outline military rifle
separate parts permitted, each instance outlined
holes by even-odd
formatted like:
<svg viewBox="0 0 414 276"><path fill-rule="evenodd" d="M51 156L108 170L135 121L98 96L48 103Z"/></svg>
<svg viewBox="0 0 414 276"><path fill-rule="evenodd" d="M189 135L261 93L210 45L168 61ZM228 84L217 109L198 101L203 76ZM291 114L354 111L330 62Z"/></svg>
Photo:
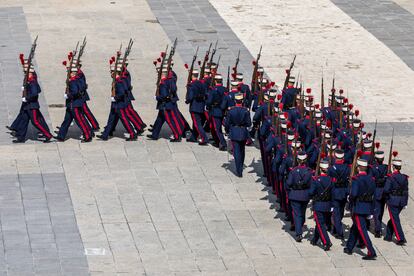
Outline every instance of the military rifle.
<svg viewBox="0 0 414 276"><path fill-rule="evenodd" d="M210 51L211 51L212 43L210 43L208 50L207 50L202 64L202 66L200 61L199 64L200 66L201 64L200 70L200 74L199 79L202 79L204 76L206 64L209 59Z"/></svg>
<svg viewBox="0 0 414 276"><path fill-rule="evenodd" d="M357 162L358 156L358 151L361 149L362 145L362 141L363 137L362 132L362 128L359 134L359 136L358 143L355 148L355 151L352 164L351 167L351 169L349 181L350 181L349 184L351 187L352 183L352 179L355 174Z"/></svg>
<svg viewBox="0 0 414 276"><path fill-rule="evenodd" d="M116 54L116 57L114 61L114 71L112 77L111 97L115 97L115 87L117 71L118 66L120 59L122 47L122 42L120 46L120 47Z"/></svg>
<svg viewBox="0 0 414 276"><path fill-rule="evenodd" d="M215 45L215 48L214 46L209 62L210 67L213 62L214 56L217 50L218 40L217 38Z"/></svg>
<svg viewBox="0 0 414 276"><path fill-rule="evenodd" d="M125 49L124 56L122 61L122 65L121 67L123 72L126 71L126 62L131 50L133 43L133 42L132 38L130 38L127 48Z"/></svg>
<svg viewBox="0 0 414 276"><path fill-rule="evenodd" d="M188 73L187 84L191 83L192 79L193 69L194 71L194 65L197 58L199 48L197 45L197 48L192 60L192 62Z"/></svg>
<svg viewBox="0 0 414 276"><path fill-rule="evenodd" d="M257 56L256 61L253 61L254 68L253 69L251 84L251 94L254 95L255 95L257 87L257 74L259 63L259 61L261 57L262 45L261 46L259 52Z"/></svg>
<svg viewBox="0 0 414 276"><path fill-rule="evenodd" d="M293 69L296 58L296 55L295 55L292 62L291 61L290 67L287 71L286 73L287 73L284 84L283 89L284 91L287 87L290 76L292 68Z"/></svg>
<svg viewBox="0 0 414 276"><path fill-rule="evenodd" d="M238 66L240 58L240 50L239 48L238 53L236 60L235 65L233 68L233 72L236 77L238 71L238 69L237 71L238 67Z"/></svg>
<svg viewBox="0 0 414 276"><path fill-rule="evenodd" d="M86 36L85 36L81 46L80 47L78 55L75 66L77 68L79 68L80 60L83 55L84 51L84 50L86 46L87 41L86 40Z"/></svg>
<svg viewBox="0 0 414 276"><path fill-rule="evenodd" d="M392 159L393 147L394 133L394 129L393 127L392 136L390 147L389 154L388 164L387 171L389 173L393 172L392 171Z"/></svg>
<svg viewBox="0 0 414 276"><path fill-rule="evenodd" d="M169 47L168 43L165 50L165 51L161 53L161 57L160 66L157 73L158 73L157 77L156 88L157 86L155 96L159 96L159 88L162 76L162 70L164 62L166 58L167 52ZM156 65L156 61L154 61L155 66Z"/></svg>
<svg viewBox="0 0 414 276"><path fill-rule="evenodd" d="M229 93L230 89L230 66L228 66L227 75L227 90Z"/></svg>
<svg viewBox="0 0 414 276"><path fill-rule="evenodd" d="M370 159L370 163L371 165L374 159L375 153L375 144L377 129L377 121L376 119L375 123L373 135L372 146Z"/></svg>
<svg viewBox="0 0 414 276"><path fill-rule="evenodd" d="M31 67L37 45L37 41L38 37L37 35L34 41L33 41L29 55L27 61L27 65L28 65L27 69L24 73L23 86L22 97L26 97L27 95L27 86L29 78L30 68ZM21 62L24 70L24 57L22 53L21 55Z"/></svg>
<svg viewBox="0 0 414 276"><path fill-rule="evenodd" d="M331 96L331 107L335 107L336 106L335 91L335 73L334 71L332 83Z"/></svg>
<svg viewBox="0 0 414 276"><path fill-rule="evenodd" d="M325 148L325 131L324 129L322 133L321 148L318 155L316 168L315 172L316 176L318 176L320 172L319 173L320 169L319 169L320 167L320 162L322 158L322 155L325 153L323 152Z"/></svg>
<svg viewBox="0 0 414 276"><path fill-rule="evenodd" d="M67 69L66 83L66 87L65 94L67 95L69 92L69 84L70 80L71 70L73 66L74 59L75 59L77 54L79 45L79 40L76 45L75 50L69 53L68 58L69 62L69 66Z"/></svg>

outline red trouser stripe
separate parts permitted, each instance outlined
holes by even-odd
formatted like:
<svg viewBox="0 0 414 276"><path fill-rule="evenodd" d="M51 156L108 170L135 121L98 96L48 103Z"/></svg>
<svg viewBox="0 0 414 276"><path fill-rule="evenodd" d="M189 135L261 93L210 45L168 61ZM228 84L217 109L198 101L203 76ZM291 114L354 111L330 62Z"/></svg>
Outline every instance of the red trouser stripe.
<svg viewBox="0 0 414 276"><path fill-rule="evenodd" d="M140 117L138 114L133 108L131 104L129 104L127 108L132 114L138 122L138 123L142 125L143 123L142 119Z"/></svg>
<svg viewBox="0 0 414 276"><path fill-rule="evenodd" d="M122 121L123 121L126 128L130 135L130 138L134 138L134 133L130 127L130 124L128 120L126 119L125 114L123 109L120 109L121 117Z"/></svg>
<svg viewBox="0 0 414 276"><path fill-rule="evenodd" d="M323 232L317 216L316 212L313 212L314 218L319 232L322 240L323 244L326 245L326 239Z"/></svg>
<svg viewBox="0 0 414 276"><path fill-rule="evenodd" d="M191 113L191 118L192 116L193 123L199 136L200 138L201 136L202 142L206 142L204 140L204 137L202 136L198 127L197 121L194 113Z"/></svg>
<svg viewBox="0 0 414 276"><path fill-rule="evenodd" d="M165 118L172 131L175 138L176 139L178 139L179 136L177 132L176 131L175 127L173 126L169 117L168 112L166 109L164 112Z"/></svg>
<svg viewBox="0 0 414 276"><path fill-rule="evenodd" d="M176 117L174 113L174 110L171 110L171 114L174 121L177 127L177 130L180 136L181 132L182 134L183 129L181 129L181 128ZM179 117L181 117L179 113L178 116Z"/></svg>
<svg viewBox="0 0 414 276"><path fill-rule="evenodd" d="M86 105L86 103L84 103L82 107L83 107L83 110L89 121L92 125L93 128L97 128L97 125L95 120L89 111Z"/></svg>
<svg viewBox="0 0 414 276"><path fill-rule="evenodd" d="M368 250L368 254L370 255L372 254L369 250L367 241L363 232L362 228L358 215L354 215L360 235L363 241L365 246L366 246Z"/></svg>
<svg viewBox="0 0 414 276"><path fill-rule="evenodd" d="M388 209L390 217L394 230L397 240L398 241L400 241L400 236L397 228L396 225L394 218L390 209L389 207Z"/></svg>
<svg viewBox="0 0 414 276"><path fill-rule="evenodd" d="M137 128L138 131L141 130L141 126L140 125L135 119L128 108L126 108L126 114L128 118L129 119L130 119L135 128Z"/></svg>
<svg viewBox="0 0 414 276"><path fill-rule="evenodd" d="M39 122L37 118L37 114L36 109L32 109L33 117L35 125L38 127L47 138L51 138L51 134L47 131L44 128Z"/></svg>
<svg viewBox="0 0 414 276"><path fill-rule="evenodd" d="M79 114L78 108L74 108L74 110L76 118L80 125L82 129L84 136L86 140L89 140L90 136L89 138L89 134L87 130L87 129L83 123L83 120L82 120L80 115Z"/></svg>

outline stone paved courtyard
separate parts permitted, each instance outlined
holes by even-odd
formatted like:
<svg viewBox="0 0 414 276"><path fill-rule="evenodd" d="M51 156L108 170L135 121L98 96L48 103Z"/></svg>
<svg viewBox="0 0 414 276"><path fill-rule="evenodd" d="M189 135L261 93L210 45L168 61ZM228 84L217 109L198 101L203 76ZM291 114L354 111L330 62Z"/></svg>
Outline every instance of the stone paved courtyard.
<svg viewBox="0 0 414 276"><path fill-rule="evenodd" d="M92 100L90 106L101 124L105 126L110 104L110 80L107 61L123 41L124 46L130 37L135 39L129 66L132 75L137 109L147 124L152 123L156 115L154 99L155 74L152 62L172 39L178 37L179 45L175 61L175 70L179 76L179 96L183 99L186 74L183 64L190 62L197 45L203 53L209 43L218 39L223 69L232 64L240 48L241 52L240 68L250 79L252 59L263 44L262 64L270 78L281 84L284 70L294 55L298 55L297 68L305 77L305 85L319 91L322 66L329 83L334 71L338 85L346 89L352 101L357 102L370 129L377 118L379 122L378 137L385 148L389 145L392 126L396 129L395 145L405 162L404 172L414 176L414 95L414 41L412 37L414 25L414 5L409 1L371 0L367 1L311 0L272 1L234 0L31 0L1 0L0 5L0 181L0 275L351 275L411 275L414 268L414 211L411 199L408 209L403 212L402 219L408 242L408 246L402 247L372 237L379 256L376 261L363 261L358 252L350 256L343 254L340 241L333 239L334 246L328 253L306 241L296 243L275 211L274 198L265 186L259 151L255 146L247 148L246 171L242 179L235 177L233 157L211 146L203 147L189 143L171 143L164 139L150 141L141 136L136 142L126 142L120 137L104 141L96 140L88 144L80 144L78 130L74 127L67 142L46 144L34 140L35 132L30 133L30 139L25 145L13 145L4 126L10 124L18 112L22 76L18 61L18 54L29 49L31 39L39 35L36 62L43 92L41 103L47 122L55 129L63 121L64 109L55 106L63 103L65 72L61 62L77 42L87 35L88 43L83 61ZM308 218L306 233L313 233L315 223ZM187 117L188 109L182 99L179 106ZM169 137L167 128L162 134L163 138ZM345 224L350 226L350 218L346 217Z"/></svg>

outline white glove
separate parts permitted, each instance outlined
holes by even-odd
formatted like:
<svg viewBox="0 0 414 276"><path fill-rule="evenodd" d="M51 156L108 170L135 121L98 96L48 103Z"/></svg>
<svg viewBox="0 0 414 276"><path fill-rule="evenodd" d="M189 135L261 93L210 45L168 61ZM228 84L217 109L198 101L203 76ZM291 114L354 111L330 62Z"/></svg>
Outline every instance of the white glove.
<svg viewBox="0 0 414 276"><path fill-rule="evenodd" d="M333 212L334 210L333 206L330 210L330 212Z"/></svg>
<svg viewBox="0 0 414 276"><path fill-rule="evenodd" d="M111 97L111 102L115 102L115 98L113 97Z"/></svg>
<svg viewBox="0 0 414 276"><path fill-rule="evenodd" d="M22 93L25 89L25 87L23 85L21 88Z"/></svg>
<svg viewBox="0 0 414 276"><path fill-rule="evenodd" d="M22 102L27 102L26 98L24 97L22 97Z"/></svg>
<svg viewBox="0 0 414 276"><path fill-rule="evenodd" d="M156 98L158 97L154 96L153 95L154 99L158 99Z"/></svg>
<svg viewBox="0 0 414 276"><path fill-rule="evenodd" d="M373 219L373 215L369 215L367 218L370 220Z"/></svg>
<svg viewBox="0 0 414 276"><path fill-rule="evenodd" d="M404 206L403 209L407 209L408 206Z"/></svg>
<svg viewBox="0 0 414 276"><path fill-rule="evenodd" d="M65 92L64 97L64 99L68 99L68 96Z"/></svg>

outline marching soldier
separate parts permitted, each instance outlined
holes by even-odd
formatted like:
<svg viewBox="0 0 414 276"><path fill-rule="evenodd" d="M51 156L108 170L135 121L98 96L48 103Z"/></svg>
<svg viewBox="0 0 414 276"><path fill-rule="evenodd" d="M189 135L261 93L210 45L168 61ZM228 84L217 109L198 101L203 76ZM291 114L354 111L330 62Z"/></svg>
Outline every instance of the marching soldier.
<svg viewBox="0 0 414 276"><path fill-rule="evenodd" d="M218 146L221 151L227 151L227 145L222 132L222 123L224 115L225 110L222 109L222 104L224 100L226 88L223 85L223 79L220 74L216 74L214 78L215 78L215 85L212 89L208 94L207 102L206 103L210 111L209 116L211 129L211 133L216 145Z"/></svg>
<svg viewBox="0 0 414 276"><path fill-rule="evenodd" d="M198 79L199 72L196 68L192 72L192 78L191 82L187 86L187 94L186 103L190 105L189 109L190 109L191 116L193 123L193 130L192 135L187 141L193 142L197 142L197 137L199 137L199 145L207 145L208 141L207 135L203 127L203 119L205 108L206 102L206 97L205 90L202 83Z"/></svg>
<svg viewBox="0 0 414 276"><path fill-rule="evenodd" d="M78 67L77 78L79 82L80 87L80 91L83 101L82 110L88 122L91 126L93 131L97 131L100 129L99 124L93 113L91 111L87 103L90 99L87 89L88 89L88 84L87 86L86 78L84 73L81 69L82 66L81 61L77 62L74 61L75 64L78 64Z"/></svg>
<svg viewBox="0 0 414 276"><path fill-rule="evenodd" d="M126 141L132 141L137 139L137 135L131 123L128 118L126 109L128 104L127 96L128 97L122 78L122 69L120 65L115 64L113 67L111 65L111 74L115 76L113 87L113 93L111 97L111 108L107 123L102 134L97 136L99 138L103 140L107 140L110 134L116 127L119 119L122 124L127 131L129 135L126 139Z"/></svg>
<svg viewBox="0 0 414 276"><path fill-rule="evenodd" d="M376 258L376 253L368 234L367 223L368 218L372 216L374 212L374 206L375 182L370 175L367 174L368 166L368 161L360 158L357 160L358 170L358 175L354 176L352 180L351 188L349 198L350 196L351 213L353 222L348 240L344 249L344 253L351 255L354 248L358 240L362 241L363 245L367 247L368 252L366 256L363 257L364 260L372 260Z"/></svg>
<svg viewBox="0 0 414 276"><path fill-rule="evenodd" d="M238 87L240 87L240 92L243 93L244 97L243 106L247 107L250 111L250 109L252 102L252 97L251 92L249 86L243 82L244 76L242 73L237 73L235 77L235 79L238 83Z"/></svg>
<svg viewBox="0 0 414 276"><path fill-rule="evenodd" d="M22 89L23 93L21 111L16 119L15 130L15 135L16 139L12 143L24 143L26 138L29 121L42 133L45 138L44 142L46 143L51 141L52 136L41 112L40 111L40 106L38 101L38 97L41 92L41 89L38 83L35 71L33 65L28 63L27 60L23 62L24 74L28 73L27 83Z"/></svg>
<svg viewBox="0 0 414 276"><path fill-rule="evenodd" d="M236 167L236 174L238 177L242 177L245 155L245 147L246 141L248 137L248 132L247 128L251 126L251 121L250 114L249 110L245 107L243 107L243 94L239 93L235 96L236 105L228 110L227 115L225 121L225 128L227 133L229 133L229 137L232 143L233 151Z"/></svg>
<svg viewBox="0 0 414 276"><path fill-rule="evenodd" d="M333 232L336 238L344 239L344 234L342 222L344 215L348 194L348 186L350 173L350 169L349 165L344 162L344 152L340 149L336 149L334 154L335 156L335 163L330 166L328 170L328 174L334 181L334 185L332 191L332 205L333 209L332 216L333 220L334 228Z"/></svg>
<svg viewBox="0 0 414 276"><path fill-rule="evenodd" d="M152 134L146 136L153 140L157 140L163 124L166 122L170 128L173 133L173 138L170 139L170 142L180 142L182 138L183 130L184 126L180 124L180 116L176 107L177 96L173 92L171 88L171 84L174 80L168 77L168 69L164 67L158 70L162 70L162 77L159 86L159 94L160 95L156 96L158 113L157 118L153 126Z"/></svg>
<svg viewBox="0 0 414 276"><path fill-rule="evenodd" d="M380 238L382 234L382 219L384 211L386 200L384 193L384 189L387 177L387 173L388 169L386 164L383 163L384 159L384 152L377 150L375 153L375 163L372 165L371 170L372 174L375 179L376 186L375 195L375 208L374 212L375 232L375 237ZM379 147L378 141L376 144L377 148Z"/></svg>
<svg viewBox="0 0 414 276"><path fill-rule="evenodd" d="M283 90L281 102L283 103L284 110L288 110L292 107L295 107L295 102L299 91L298 89L294 87L295 81L295 77L290 75L287 87L284 91Z"/></svg>
<svg viewBox="0 0 414 276"><path fill-rule="evenodd" d="M394 159L392 162L393 171L387 178L384 190L384 192L388 198L387 201L388 210L389 210L390 219L387 224L386 233L384 240L388 241L392 241L393 236L395 233L396 240L398 245L404 245L406 242L405 236L402 228L399 215L403 209L407 207L408 201L408 176L401 173L402 161L396 158L397 154L394 151Z"/></svg>
<svg viewBox="0 0 414 276"><path fill-rule="evenodd" d="M66 69L70 71L70 77L68 81L67 88L67 92L65 92L64 97L66 101L66 111L64 119L60 127L56 137L57 141L64 141L66 137L69 128L73 120L75 121L82 133L83 138L81 142L90 142L92 139L92 130L84 115L82 111L82 107L84 103L81 93L81 85L77 77L78 71L77 67L72 66L71 68L70 66Z"/></svg>
<svg viewBox="0 0 414 276"><path fill-rule="evenodd" d="M295 240L300 243L303 238L302 234L303 232L302 228L305 222L307 206L309 202L309 191L311 187L312 175L312 170L306 165L307 155L304 151L297 153L298 166L294 167L289 174L286 183L286 189L288 193L288 199L290 204L292 208L293 215L293 221L295 228L296 237Z"/></svg>
<svg viewBox="0 0 414 276"><path fill-rule="evenodd" d="M311 245L316 245L320 239L322 241L324 250L328 251L332 245L327 231L331 215L332 202L331 200L332 196L333 182L331 178L327 174L329 166L329 160L322 160L319 165L321 173L313 179L309 193L312 198L313 206L313 214L316 225L315 227L314 236L311 241Z"/></svg>

